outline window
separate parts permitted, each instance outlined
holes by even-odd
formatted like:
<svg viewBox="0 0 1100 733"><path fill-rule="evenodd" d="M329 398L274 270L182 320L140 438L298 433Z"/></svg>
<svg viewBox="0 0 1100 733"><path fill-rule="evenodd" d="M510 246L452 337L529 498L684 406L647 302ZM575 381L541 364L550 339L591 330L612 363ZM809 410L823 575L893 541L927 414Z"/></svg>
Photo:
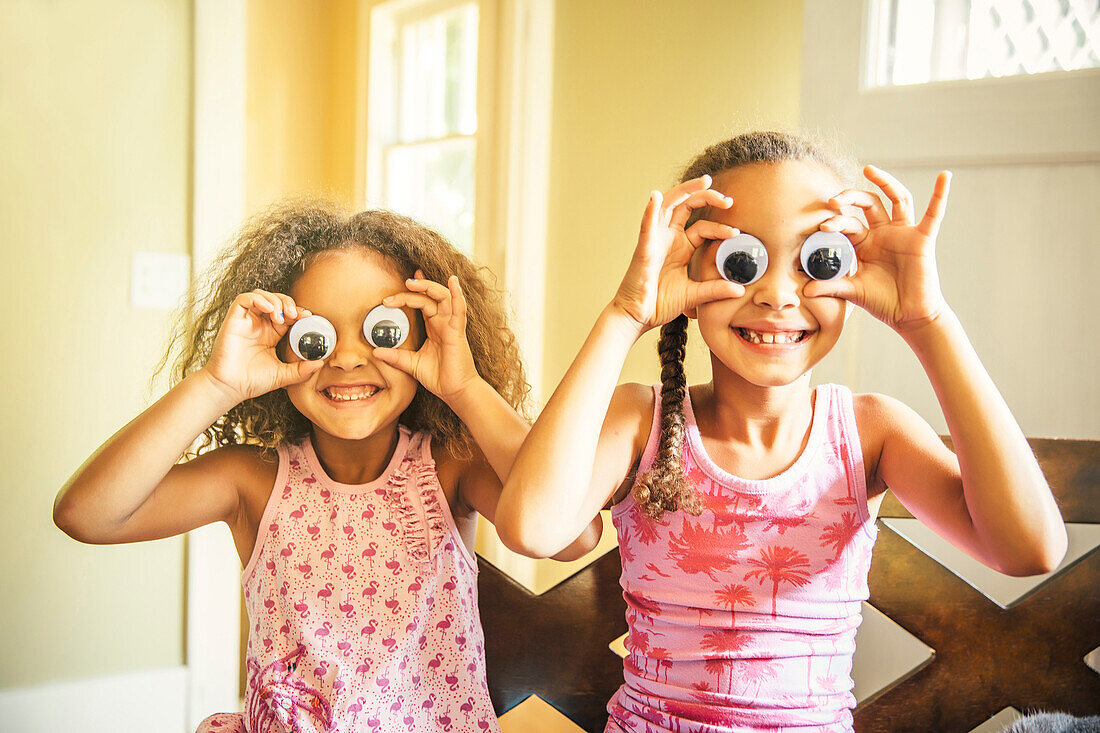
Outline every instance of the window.
<svg viewBox="0 0 1100 733"><path fill-rule="evenodd" d="M371 109L370 114L373 143L368 150L368 197L383 206L412 217L437 230L468 255L474 250L478 115L478 45L479 3L478 2L386 3L372 13Z"/></svg>
<svg viewBox="0 0 1100 733"><path fill-rule="evenodd" d="M1023 75L1054 71L1067 71L1100 66L1100 4L1093 0L875 0L869 9L866 87L885 87L949 80Z"/></svg>

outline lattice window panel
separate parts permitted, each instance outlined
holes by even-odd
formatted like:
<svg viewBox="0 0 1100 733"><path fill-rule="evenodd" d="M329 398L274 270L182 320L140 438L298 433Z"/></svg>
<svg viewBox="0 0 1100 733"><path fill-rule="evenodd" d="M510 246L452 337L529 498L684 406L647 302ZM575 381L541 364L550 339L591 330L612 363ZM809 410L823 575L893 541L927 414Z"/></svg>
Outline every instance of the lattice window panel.
<svg viewBox="0 0 1100 733"><path fill-rule="evenodd" d="M891 86L947 80L1034 74L1053 71L1069 71L1100 66L1100 0L874 0L871 6L866 84L872 87Z"/></svg>

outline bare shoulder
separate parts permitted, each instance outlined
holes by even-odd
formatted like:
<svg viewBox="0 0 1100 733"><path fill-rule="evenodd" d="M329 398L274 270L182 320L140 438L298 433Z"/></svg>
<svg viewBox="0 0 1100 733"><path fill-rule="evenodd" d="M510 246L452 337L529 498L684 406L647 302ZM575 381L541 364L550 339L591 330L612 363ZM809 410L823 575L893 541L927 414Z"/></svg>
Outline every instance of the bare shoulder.
<svg viewBox="0 0 1100 733"><path fill-rule="evenodd" d="M900 401L880 393L853 393L853 409L863 455L867 481L868 494L872 497L885 491L886 487L880 475L879 468L883 447L888 437L897 427L899 417L906 420L913 411Z"/></svg>
<svg viewBox="0 0 1100 733"><path fill-rule="evenodd" d="M600 449L601 459L606 464L629 467L627 472L605 506L612 506L622 500L633 484L639 461L644 451L652 428L656 398L652 386L638 383L625 383L618 386L613 394L600 438L601 445ZM611 460L604 461L605 456Z"/></svg>
<svg viewBox="0 0 1100 733"><path fill-rule="evenodd" d="M234 445L221 447L197 457L190 463L209 462L213 470L233 478L238 498L236 515L227 521L229 525L243 566L248 562L257 536L260 522L269 501L278 475L279 461L277 451L250 445Z"/></svg>

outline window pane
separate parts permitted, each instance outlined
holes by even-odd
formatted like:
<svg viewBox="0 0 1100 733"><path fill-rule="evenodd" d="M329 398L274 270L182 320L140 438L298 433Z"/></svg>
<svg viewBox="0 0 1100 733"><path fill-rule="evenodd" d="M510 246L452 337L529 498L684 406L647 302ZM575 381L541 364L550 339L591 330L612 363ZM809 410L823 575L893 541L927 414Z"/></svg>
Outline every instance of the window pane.
<svg viewBox="0 0 1100 733"><path fill-rule="evenodd" d="M943 80L1007 76L1086 68L1100 66L1100 0L873 0L869 42L871 52L866 77L870 86L890 86Z"/></svg>
<svg viewBox="0 0 1100 733"><path fill-rule="evenodd" d="M475 142L473 138L458 138L438 142L390 148L386 154L386 206L418 220L440 232L458 248L468 255L472 254L474 215L474 174Z"/></svg>
<svg viewBox="0 0 1100 733"><path fill-rule="evenodd" d="M401 99L398 140L402 142L436 139L455 134L468 135L476 132L476 87L478 12L477 4L465 4L402 26L400 31L399 94Z"/></svg>

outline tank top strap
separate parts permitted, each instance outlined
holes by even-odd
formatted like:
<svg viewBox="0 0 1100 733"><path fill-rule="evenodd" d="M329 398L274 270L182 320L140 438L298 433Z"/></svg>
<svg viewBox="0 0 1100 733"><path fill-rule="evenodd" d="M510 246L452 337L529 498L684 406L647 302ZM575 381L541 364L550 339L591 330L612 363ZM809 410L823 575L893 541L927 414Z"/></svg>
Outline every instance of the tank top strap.
<svg viewBox="0 0 1100 733"><path fill-rule="evenodd" d="M661 412L662 408L661 383L652 385L654 396L654 406L651 427L643 453L639 460L637 475L642 475L652 467L659 446L661 430Z"/></svg>
<svg viewBox="0 0 1100 733"><path fill-rule="evenodd" d="M828 419L827 441L837 457L844 467L849 485L853 491L860 521L866 525L870 523L865 466L855 413L853 392L846 386L834 384L818 386L819 391L828 388L831 398Z"/></svg>

